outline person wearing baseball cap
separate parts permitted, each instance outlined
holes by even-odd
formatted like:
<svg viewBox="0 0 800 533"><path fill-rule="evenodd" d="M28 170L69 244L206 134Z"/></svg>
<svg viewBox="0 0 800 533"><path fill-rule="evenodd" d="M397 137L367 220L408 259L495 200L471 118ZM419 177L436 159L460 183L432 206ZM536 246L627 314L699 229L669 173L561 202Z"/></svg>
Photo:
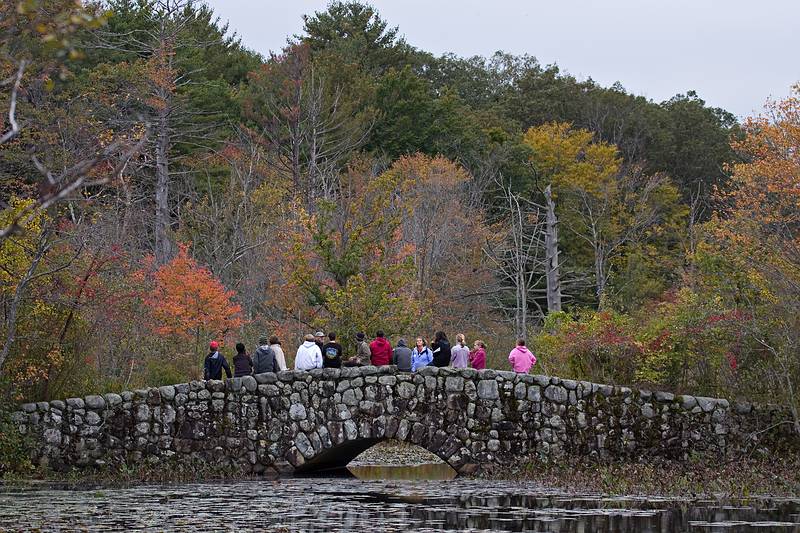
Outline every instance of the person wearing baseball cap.
<svg viewBox="0 0 800 533"><path fill-rule="evenodd" d="M224 369L228 378L232 378L232 373L229 365L224 356L219 351L219 343L216 341L211 341L209 345L209 353L206 357L204 363L204 380L218 380L222 379L222 370Z"/></svg>
<svg viewBox="0 0 800 533"><path fill-rule="evenodd" d="M325 334L322 330L318 331L314 334L315 340L316 345L320 348L320 353L323 353L323 349L325 342Z"/></svg>

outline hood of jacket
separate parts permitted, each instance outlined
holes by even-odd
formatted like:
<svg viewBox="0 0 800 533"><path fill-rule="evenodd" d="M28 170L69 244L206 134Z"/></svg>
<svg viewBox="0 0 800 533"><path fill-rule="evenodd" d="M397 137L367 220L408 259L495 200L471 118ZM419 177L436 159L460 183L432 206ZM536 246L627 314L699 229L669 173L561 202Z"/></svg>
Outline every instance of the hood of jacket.
<svg viewBox="0 0 800 533"><path fill-rule="evenodd" d="M388 340L387 340L383 337L377 337L373 342L378 346L390 346L390 344Z"/></svg>
<svg viewBox="0 0 800 533"><path fill-rule="evenodd" d="M517 346L509 353L509 361L511 362L513 370L517 372L527 373L534 364L536 364L536 357L524 346Z"/></svg>
<svg viewBox="0 0 800 533"><path fill-rule="evenodd" d="M316 345L316 342L314 341L303 341L305 342L301 345L305 348L309 348Z"/></svg>

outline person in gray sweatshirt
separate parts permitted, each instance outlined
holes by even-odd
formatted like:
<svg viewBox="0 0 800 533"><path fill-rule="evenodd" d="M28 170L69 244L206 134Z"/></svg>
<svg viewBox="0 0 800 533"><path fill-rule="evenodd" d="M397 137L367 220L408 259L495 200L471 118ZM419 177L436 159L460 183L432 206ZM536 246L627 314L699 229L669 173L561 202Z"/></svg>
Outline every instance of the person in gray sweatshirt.
<svg viewBox="0 0 800 533"><path fill-rule="evenodd" d="M275 372L279 371L276 360L274 350L270 347L269 338L265 335L259 338L259 344L252 358L253 362L253 374L258 374L270 372Z"/></svg>
<svg viewBox="0 0 800 533"><path fill-rule="evenodd" d="M398 339L397 345L393 351L392 358L392 364L397 366L400 371L411 372L411 360L412 350L407 347L405 339Z"/></svg>

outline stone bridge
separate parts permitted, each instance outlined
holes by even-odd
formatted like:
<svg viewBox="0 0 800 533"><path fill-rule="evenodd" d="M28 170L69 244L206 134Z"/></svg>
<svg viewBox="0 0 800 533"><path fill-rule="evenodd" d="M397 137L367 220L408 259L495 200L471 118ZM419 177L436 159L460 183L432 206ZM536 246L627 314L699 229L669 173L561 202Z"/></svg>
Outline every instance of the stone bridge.
<svg viewBox="0 0 800 533"><path fill-rule="evenodd" d="M485 465L502 465L532 457L548 458L568 454L615 458L665 457L681 459L696 451L722 457L753 448L755 436L775 435L759 431L780 421L785 414L778 408L731 404L726 400L652 392L537 375L519 375L512 372L428 367L416 373L398 372L394 366L288 371L220 381L206 381L24 405L12 417L19 431L29 437L34 463L57 469L120 464L184 462L255 473L274 474L342 467L367 448L384 439L397 439L418 445L437 455L460 473L471 473Z"/></svg>

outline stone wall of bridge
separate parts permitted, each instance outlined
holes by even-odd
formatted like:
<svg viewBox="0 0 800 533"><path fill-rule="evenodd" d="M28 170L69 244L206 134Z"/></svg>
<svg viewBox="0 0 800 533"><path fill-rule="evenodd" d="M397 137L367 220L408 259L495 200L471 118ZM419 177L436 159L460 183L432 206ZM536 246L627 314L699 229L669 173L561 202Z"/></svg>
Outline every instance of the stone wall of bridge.
<svg viewBox="0 0 800 533"><path fill-rule="evenodd" d="M345 466L355 456L383 439L394 438L424 447L461 472L472 472L484 465L504 465L532 455L551 459L566 454L619 458L663 457L683 460L695 452L727 457L761 446L776 446L792 435L781 422L789 416L779 408L730 403L726 400L652 392L537 375L518 375L508 371L426 368L417 373L406 373L387 366L270 373L221 381L200 381L154 388L23 405L12 417L19 431L29 438L34 463L58 468L183 461L256 473L283 473Z"/></svg>

